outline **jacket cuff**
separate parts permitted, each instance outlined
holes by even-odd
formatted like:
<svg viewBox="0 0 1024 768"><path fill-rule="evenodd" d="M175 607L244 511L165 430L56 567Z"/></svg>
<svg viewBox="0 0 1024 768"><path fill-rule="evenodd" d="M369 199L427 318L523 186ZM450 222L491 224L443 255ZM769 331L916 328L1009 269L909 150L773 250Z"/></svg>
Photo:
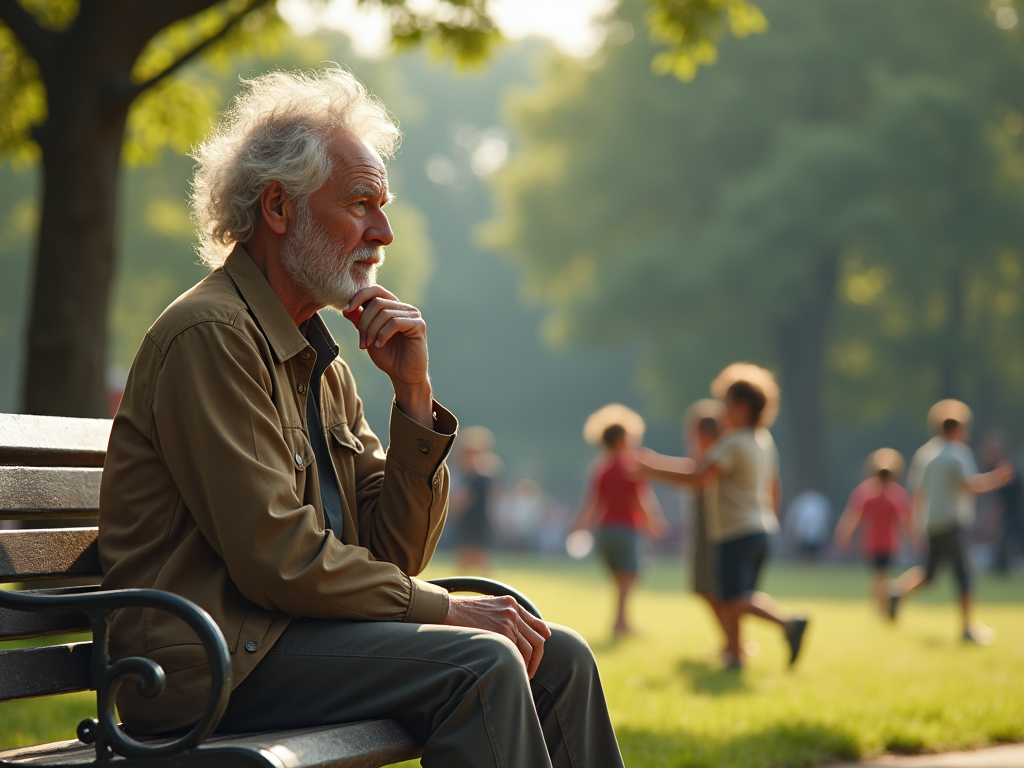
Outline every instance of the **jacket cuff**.
<svg viewBox="0 0 1024 768"><path fill-rule="evenodd" d="M409 623L430 624L443 624L447 616L450 602L449 593L444 589L425 581L409 577L411 588L409 606L404 621Z"/></svg>
<svg viewBox="0 0 1024 768"><path fill-rule="evenodd" d="M387 457L393 458L408 467L425 475L432 475L444 461L450 452L458 426L458 420L449 412L434 400L433 405L435 431L425 427L405 414L393 403L390 424L390 437Z"/></svg>

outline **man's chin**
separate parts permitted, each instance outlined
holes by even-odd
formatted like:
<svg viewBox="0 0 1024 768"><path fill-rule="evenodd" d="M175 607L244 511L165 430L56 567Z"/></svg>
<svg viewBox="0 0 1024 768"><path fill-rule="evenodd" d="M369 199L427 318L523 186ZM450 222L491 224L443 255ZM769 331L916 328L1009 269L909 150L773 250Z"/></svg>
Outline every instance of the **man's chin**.
<svg viewBox="0 0 1024 768"><path fill-rule="evenodd" d="M361 291L377 284L375 279L356 282L343 294L335 301L329 303L326 308L337 312L342 313L353 297Z"/></svg>

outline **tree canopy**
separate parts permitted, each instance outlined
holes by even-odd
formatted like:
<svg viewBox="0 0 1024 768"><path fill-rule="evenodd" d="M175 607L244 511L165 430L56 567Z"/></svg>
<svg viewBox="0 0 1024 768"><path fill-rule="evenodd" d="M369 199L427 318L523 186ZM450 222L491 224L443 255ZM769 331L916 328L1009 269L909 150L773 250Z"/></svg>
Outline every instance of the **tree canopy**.
<svg viewBox="0 0 1024 768"><path fill-rule="evenodd" d="M825 413L848 422L879 421L901 410L923 415L929 399L951 395L972 399L1021 422L1024 416L1011 393L1024 383L1020 226L1024 215L1018 146L1024 103L1024 59L1017 30L999 28L986 4L956 0L768 0L760 4L772 31L749 42L723 44L719 62L688 84L652 77L647 65L653 48L642 40L608 48L605 65L593 72L565 60L554 63L542 88L516 96L510 107L522 148L498 180L499 217L487 231L492 244L509 250L527 269L528 289L548 307L547 332L551 342L631 341L645 349L644 379L668 409L705 394L714 371L732 359L747 358L773 366L783 378L785 428L797 462L791 476L800 484L824 485ZM624 3L620 18L633 24L644 11L637 3Z"/></svg>
<svg viewBox="0 0 1024 768"><path fill-rule="evenodd" d="M109 296L116 265L116 210L121 156L133 162L150 158L164 145L182 151L201 136L212 117L212 87L180 74L198 56L215 57L246 46L270 45L284 28L272 0L4 0L0 0L0 149L24 163L39 157L43 176L41 214L28 333L23 409L33 413L84 416L105 415ZM483 62L502 37L489 13L487 0L440 0L426 10L405 0L358 0L383 9L390 18L393 40L398 48L425 45L468 66ZM710 52L726 27L740 37L758 30L758 11L744 0L649 0L652 31L665 47L658 66L684 77L713 58Z"/></svg>

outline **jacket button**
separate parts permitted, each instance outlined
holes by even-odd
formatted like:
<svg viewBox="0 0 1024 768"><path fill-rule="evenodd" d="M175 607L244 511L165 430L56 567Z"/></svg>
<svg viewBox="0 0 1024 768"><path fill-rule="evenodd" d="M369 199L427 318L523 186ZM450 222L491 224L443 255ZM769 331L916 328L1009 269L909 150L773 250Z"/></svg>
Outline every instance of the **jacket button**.
<svg viewBox="0 0 1024 768"><path fill-rule="evenodd" d="M301 354L302 359L308 359L310 356L310 352L307 350Z"/></svg>
<svg viewBox="0 0 1024 768"><path fill-rule="evenodd" d="M303 463L303 461L302 456L298 453L294 454L294 459L297 467L301 468Z"/></svg>
<svg viewBox="0 0 1024 768"><path fill-rule="evenodd" d="M424 439L418 439L417 442L419 451L424 454L428 454L431 450L433 444L429 441Z"/></svg>
<svg viewBox="0 0 1024 768"><path fill-rule="evenodd" d="M257 643L251 640L246 642L245 646L246 651L250 652L255 652L257 649Z"/></svg>
<svg viewBox="0 0 1024 768"><path fill-rule="evenodd" d="M304 383L300 383L297 385L297 389L300 394L304 394L306 391L306 386Z"/></svg>

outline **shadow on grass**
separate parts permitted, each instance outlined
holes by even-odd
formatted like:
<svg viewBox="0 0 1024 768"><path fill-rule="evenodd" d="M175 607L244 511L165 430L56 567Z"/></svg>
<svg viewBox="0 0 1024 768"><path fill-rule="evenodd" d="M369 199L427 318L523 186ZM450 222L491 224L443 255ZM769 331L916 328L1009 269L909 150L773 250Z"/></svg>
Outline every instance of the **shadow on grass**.
<svg viewBox="0 0 1024 768"><path fill-rule="evenodd" d="M747 691L748 689L741 672L726 670L719 665L706 661L691 659L681 659L677 666L678 671L685 677L689 679L693 691L698 694L717 696Z"/></svg>
<svg viewBox="0 0 1024 768"><path fill-rule="evenodd" d="M851 732L818 724L794 723L723 739L712 739L685 733L666 734L630 728L618 729L617 734L626 764L633 766L670 766L676 768L805 768L830 762L854 760L859 756L857 741Z"/></svg>

